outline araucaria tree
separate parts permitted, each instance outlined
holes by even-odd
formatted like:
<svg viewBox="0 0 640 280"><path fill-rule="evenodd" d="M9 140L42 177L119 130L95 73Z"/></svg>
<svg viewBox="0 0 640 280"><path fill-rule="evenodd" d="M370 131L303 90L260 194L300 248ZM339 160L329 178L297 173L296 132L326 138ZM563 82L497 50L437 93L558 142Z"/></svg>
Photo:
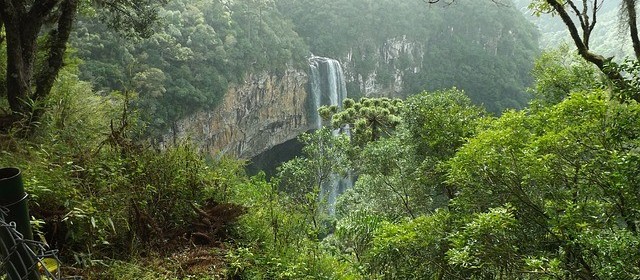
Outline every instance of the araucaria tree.
<svg viewBox="0 0 640 280"><path fill-rule="evenodd" d="M0 26L4 27L4 33L0 40L6 44L6 80L2 89L6 95L10 111L0 116L0 130L5 130L22 120L30 125L38 121L44 110L38 104L45 99L52 89L57 75L64 64L64 57L72 28L77 15L80 10L90 12L94 9L99 11L100 16L111 25L124 32L146 34L150 25L156 18L155 9L165 1L98 0L92 1L69 0L1 0L0 5Z"/></svg>

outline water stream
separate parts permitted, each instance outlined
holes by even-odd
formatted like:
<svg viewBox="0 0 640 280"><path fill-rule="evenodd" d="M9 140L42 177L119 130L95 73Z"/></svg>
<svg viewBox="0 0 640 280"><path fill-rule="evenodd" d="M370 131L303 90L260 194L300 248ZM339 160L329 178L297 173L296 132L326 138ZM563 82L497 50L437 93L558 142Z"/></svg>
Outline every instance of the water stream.
<svg viewBox="0 0 640 280"><path fill-rule="evenodd" d="M315 129L322 129L322 120L319 114L317 113L317 109L325 105L334 105L342 108L342 102L347 96L346 83L341 65L337 60L329 58L313 56L309 59L310 67L310 75L309 79L310 85L310 92L312 99L314 108L310 111L311 115L311 119ZM344 178L334 173L329 181L323 184L320 195L321 198L326 199L327 204L326 206L329 214L333 215L335 211L336 198L346 190L352 186L352 181L351 176ZM334 129L333 134L337 136L341 132Z"/></svg>

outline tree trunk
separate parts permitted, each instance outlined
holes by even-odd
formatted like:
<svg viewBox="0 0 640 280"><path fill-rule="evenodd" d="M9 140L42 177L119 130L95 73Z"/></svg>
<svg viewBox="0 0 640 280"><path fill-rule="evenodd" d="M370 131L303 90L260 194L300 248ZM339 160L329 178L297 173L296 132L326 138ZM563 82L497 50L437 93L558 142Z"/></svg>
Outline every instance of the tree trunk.
<svg viewBox="0 0 640 280"><path fill-rule="evenodd" d="M77 0L47 0L37 1L29 7L25 0L0 0L0 16L6 31L7 55L7 67L6 80L7 98L11 111L11 117L5 116L1 119L12 121L0 122L2 128L7 129L7 123L12 126L17 121L26 119L29 125L37 122L44 111L36 107L50 92L56 77L63 65L63 58L73 22L77 11L78 4ZM56 25L49 34L47 46L38 46L38 40L45 18L50 18L56 6L59 14L55 19ZM46 51L46 61L38 73L34 73L37 51Z"/></svg>
<svg viewBox="0 0 640 280"><path fill-rule="evenodd" d="M35 29L31 26L25 26L34 24L36 21L24 23L17 11L4 7L0 12L5 25L7 46L7 70L6 77L8 101L13 114L25 113L27 99L31 94L31 81L35 58L37 36L39 29Z"/></svg>
<svg viewBox="0 0 640 280"><path fill-rule="evenodd" d="M624 0L624 9L627 14L628 18L627 19L627 23L629 27L630 36L632 40L634 52L636 59L640 59L640 39L638 35L637 21L637 17L635 3L636 5L636 0Z"/></svg>
<svg viewBox="0 0 640 280"><path fill-rule="evenodd" d="M78 6L78 0L67 0L62 2L59 9L61 13L57 25L57 29L54 29L49 32L49 42L47 59L36 78L36 90L33 96L33 100L37 102L46 98L50 93L56 78L60 70L63 66L64 55L66 51L66 45L69 39ZM32 120L37 122L44 112L41 107L37 107L33 114Z"/></svg>
<svg viewBox="0 0 640 280"><path fill-rule="evenodd" d="M621 74L619 70L608 66L608 60L601 55L591 52L586 42L581 38L580 33L576 25L562 3L556 0L546 0L547 3L553 7L553 8L558 14L567 28L581 57L597 66L618 89L623 92L632 88L627 81ZM639 102L640 102L640 94L636 93L627 97ZM585 29L586 24L580 26Z"/></svg>

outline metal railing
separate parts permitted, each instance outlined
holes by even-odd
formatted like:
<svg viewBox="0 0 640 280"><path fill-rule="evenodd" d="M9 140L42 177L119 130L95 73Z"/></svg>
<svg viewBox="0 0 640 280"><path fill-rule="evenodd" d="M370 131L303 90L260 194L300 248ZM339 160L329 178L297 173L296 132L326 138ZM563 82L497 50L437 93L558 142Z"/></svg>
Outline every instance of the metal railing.
<svg viewBox="0 0 640 280"><path fill-rule="evenodd" d="M45 243L24 239L22 234L16 230L16 224L13 222L6 223L5 219L9 210L4 207L0 207L0 280L40 280L79 279L74 277L70 278L61 278L59 266L60 262L57 256L57 251L48 249Z"/></svg>

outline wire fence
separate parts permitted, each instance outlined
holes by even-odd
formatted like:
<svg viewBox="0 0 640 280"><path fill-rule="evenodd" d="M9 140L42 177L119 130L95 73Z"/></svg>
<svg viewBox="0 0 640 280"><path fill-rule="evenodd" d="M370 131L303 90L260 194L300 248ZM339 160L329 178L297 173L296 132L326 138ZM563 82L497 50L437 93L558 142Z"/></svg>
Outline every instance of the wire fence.
<svg viewBox="0 0 640 280"><path fill-rule="evenodd" d="M60 262L57 256L57 250L49 250L46 244L31 240L25 240L22 234L16 230L16 226L15 222L6 222L5 219L9 210L0 206L0 280L45 280L82 279L78 277L71 277L61 278L59 266Z"/></svg>

